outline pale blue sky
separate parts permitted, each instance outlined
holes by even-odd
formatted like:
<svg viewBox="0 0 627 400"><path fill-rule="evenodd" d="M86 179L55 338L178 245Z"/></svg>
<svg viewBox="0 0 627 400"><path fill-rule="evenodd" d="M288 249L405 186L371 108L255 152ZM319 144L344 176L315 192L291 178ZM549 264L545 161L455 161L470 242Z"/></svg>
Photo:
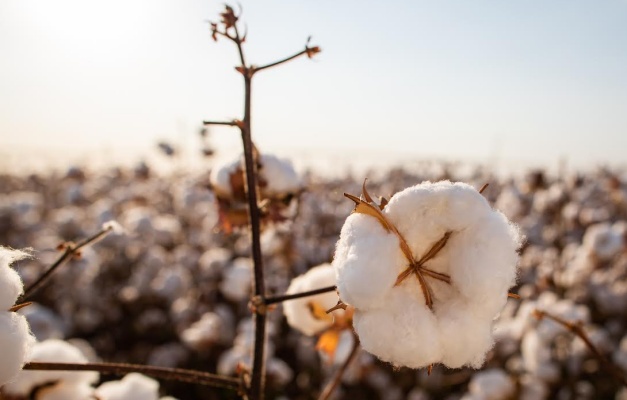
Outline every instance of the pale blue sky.
<svg viewBox="0 0 627 400"><path fill-rule="evenodd" d="M624 163L627 146L627 1L537 0L432 0L428 1L244 0L242 4L249 32L246 48L249 61L261 65L301 50L308 35L324 50L313 61L302 59L258 75L254 88L253 132L258 145L266 151L343 152L347 158L390 156L440 157L485 160L498 156L501 161L554 165L558 157L567 156L570 164ZM237 62L235 48L225 41L212 42L206 20L216 20L223 2L192 0L1 0L0 5L0 157L18 153L22 162L51 150L70 159L106 151L108 156L152 153L156 140L184 141L188 150L197 144L195 134L202 119L229 119L241 116L241 78L232 68ZM213 132L218 150L238 148L238 134L227 129Z"/></svg>

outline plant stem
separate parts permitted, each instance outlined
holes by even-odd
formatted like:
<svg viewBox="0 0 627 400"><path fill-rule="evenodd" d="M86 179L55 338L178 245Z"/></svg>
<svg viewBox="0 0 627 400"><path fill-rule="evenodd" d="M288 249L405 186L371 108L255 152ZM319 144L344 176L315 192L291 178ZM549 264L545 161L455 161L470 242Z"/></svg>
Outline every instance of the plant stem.
<svg viewBox="0 0 627 400"><path fill-rule="evenodd" d="M66 243L65 251L61 254L53 264L49 266L47 270L34 282L27 287L23 295L18 300L18 304L33 296L47 281L55 271L59 267L74 256L81 248L94 243L104 238L113 228L109 227L106 227L91 236L84 239L75 244L71 243Z"/></svg>
<svg viewBox="0 0 627 400"><path fill-rule="evenodd" d="M137 372L145 375L164 380L192 383L209 386L234 390L240 390L241 383L238 378L222 376L204 372L192 370L173 368L158 367L143 365L116 363L86 363L82 364L70 363L36 362L31 362L24 365L23 370L88 371L96 371L104 374L123 375L133 372Z"/></svg>
<svg viewBox="0 0 627 400"><path fill-rule="evenodd" d="M581 339L592 353L598 359L605 370L624 386L627 386L627 378L625 372L605 357L592 342L583 328L580 322L574 322L566 320L558 316L542 310L536 309L534 312L535 317L540 320L546 317L561 325Z"/></svg>
<svg viewBox="0 0 627 400"><path fill-rule="evenodd" d="M237 124L233 121L203 121L203 124L206 125L213 125L232 126L237 126Z"/></svg>
<svg viewBox="0 0 627 400"><path fill-rule="evenodd" d="M336 290L336 286L331 286L309 291L298 293L281 295L272 297L267 297L264 304L269 305L300 298L312 296L323 293L331 292Z"/></svg>
<svg viewBox="0 0 627 400"><path fill-rule="evenodd" d="M325 400L329 399L333 392L341 382L341 379L348 367L358 353L359 346L359 342L358 338L354 333L353 337L354 337L353 349L352 347L351 352L345 361L335 373L331 381L327 384L322 392L317 400Z"/></svg>
<svg viewBox="0 0 627 400"><path fill-rule="evenodd" d="M307 47L306 49L300 52L286 58L266 65L259 67L254 67L254 71L255 73L262 70L266 69L285 63L301 56L307 54Z"/></svg>

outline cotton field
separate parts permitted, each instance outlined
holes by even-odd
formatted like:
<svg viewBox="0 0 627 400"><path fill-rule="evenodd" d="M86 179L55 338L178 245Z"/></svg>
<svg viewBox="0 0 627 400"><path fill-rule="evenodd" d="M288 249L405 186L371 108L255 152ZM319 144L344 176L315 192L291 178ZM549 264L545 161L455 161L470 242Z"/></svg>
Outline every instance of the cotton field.
<svg viewBox="0 0 627 400"><path fill-rule="evenodd" d="M332 398L404 400L627 399L627 390L607 368L613 368L625 378L627 365L627 176L618 171L601 170L555 176L536 170L508 178L446 165L424 165L420 167L379 171L369 176L322 177L312 173L299 177L290 172L288 185L295 193L277 195L262 225L261 247L264 258L266 291L270 297L337 285L336 291L268 306L267 398L314 400L337 369L352 357ZM249 304L254 276L250 243L245 224L233 222L236 199L224 198L238 190L231 175L239 163L229 169L192 173L156 174L147 165L98 171L74 167L63 173L0 176L0 260L0 350L2 357L0 399L207 399L238 398L235 391L149 378L138 373L116 376L93 372L19 371L25 361L113 362L193 369L237 377L251 361L254 331ZM447 231L455 231L443 251L424 265L450 277L451 283L431 281L432 306L417 280L394 286L406 261L395 243L372 216L351 214L356 204L342 194L360 194L365 177L369 194L388 198L385 215L404 233L412 252L423 253ZM108 235L80 251L80 256L60 267L20 310L8 311L20 296L63 251L58 245L83 239L104 228ZM595 355L581 338L550 318L538 318L537 309L579 325L599 354ZM349 307L326 313L339 299ZM266 172L269 189L278 167ZM427 180L432 184L402 191ZM486 183L490 185L481 195L476 191Z"/></svg>

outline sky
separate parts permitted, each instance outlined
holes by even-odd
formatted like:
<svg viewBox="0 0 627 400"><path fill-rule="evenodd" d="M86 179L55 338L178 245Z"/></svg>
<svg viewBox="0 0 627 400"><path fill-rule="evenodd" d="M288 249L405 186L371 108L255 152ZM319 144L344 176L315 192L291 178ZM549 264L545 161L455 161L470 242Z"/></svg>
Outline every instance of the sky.
<svg viewBox="0 0 627 400"><path fill-rule="evenodd" d="M414 1L326 0L241 0L242 20L249 30L244 52L252 64L262 65L303 50L307 37L323 51L312 60L304 58L259 73L253 84L253 138L262 151L313 159L339 155L343 163L409 159L442 159L487 162L497 165L553 166L562 158L573 166L626 164L627 136L627 0L584 1L580 0L418 0ZM154 153L157 140L168 140L192 158L200 146L197 134L203 119L226 120L242 117L243 83L234 68L238 60L236 48L225 40L212 41L207 20L217 20L224 3L205 0L1 0L0 5L0 169L16 164L33 165L55 159L67 162L136 158ZM237 152L240 146L238 132L229 128L215 128L210 135L217 152Z"/></svg>

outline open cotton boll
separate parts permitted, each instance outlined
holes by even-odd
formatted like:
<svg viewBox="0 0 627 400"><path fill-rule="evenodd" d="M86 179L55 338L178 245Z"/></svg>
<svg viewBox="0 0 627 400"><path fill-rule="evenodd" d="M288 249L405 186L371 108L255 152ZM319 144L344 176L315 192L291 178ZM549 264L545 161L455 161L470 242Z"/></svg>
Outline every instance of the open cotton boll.
<svg viewBox="0 0 627 400"><path fill-rule="evenodd" d="M367 215L353 214L347 218L340 235L333 262L337 276L337 284L340 297L344 302L360 309L369 309L381 306L384 298L396 280L398 275L406 264L406 260L399 246L398 239L392 234L386 232L376 219Z"/></svg>
<svg viewBox="0 0 627 400"><path fill-rule="evenodd" d="M71 371L41 371L30 370L26 371L21 371L13 381L3 387L8 394L12 394L25 396L29 394L34 387L44 383L56 381L61 381L71 384L90 384L98 381L100 375L96 372L88 371L81 372ZM35 343L28 361L49 362L87 363L88 361L78 348L64 341L55 339L50 339L46 341Z"/></svg>
<svg viewBox="0 0 627 400"><path fill-rule="evenodd" d="M623 235L620 229L615 229L608 223L600 223L588 227L583 238L583 247L589 251L602 261L607 261L611 259L624 249L624 240Z"/></svg>
<svg viewBox="0 0 627 400"><path fill-rule="evenodd" d="M209 178L214 191L219 195L227 197L232 196L231 177L239 168L243 168L241 157L238 157L238 159L234 161L225 162L217 166L212 169Z"/></svg>
<svg viewBox="0 0 627 400"><path fill-rule="evenodd" d="M17 299L23 292L23 284L21 279L17 272L10 266L15 261L29 257L29 254L23 251L15 250L0 246L0 311L6 311L14 305Z"/></svg>
<svg viewBox="0 0 627 400"><path fill-rule="evenodd" d="M160 397L158 393L159 385L157 381L139 373L128 373L122 380L106 382L101 385L96 389L95 394L100 400L126 400L130 399L137 400L156 400Z"/></svg>
<svg viewBox="0 0 627 400"><path fill-rule="evenodd" d="M0 386L12 380L18 374L25 362L30 352L35 340L31 333L25 317L16 313L0 311L0 348L2 356L2 360L0 363Z"/></svg>
<svg viewBox="0 0 627 400"><path fill-rule="evenodd" d="M209 312L202 315L201 319L194 323L181 334L181 338L185 344L193 349L198 350L205 349L220 341L222 337L223 325L222 318L216 313Z"/></svg>
<svg viewBox="0 0 627 400"><path fill-rule="evenodd" d="M299 176L296 172L291 162L287 159L283 159L270 154L261 154L261 164L260 173L268 185L264 189L265 192L270 195L281 194L298 191L302 186L302 182Z"/></svg>
<svg viewBox="0 0 627 400"><path fill-rule="evenodd" d="M478 395L480 399L489 400L505 400L514 395L515 389L515 384L505 371L498 369L491 369L479 372L473 375L469 384L469 390L471 394Z"/></svg>
<svg viewBox="0 0 627 400"><path fill-rule="evenodd" d="M364 348L383 360L398 366L417 368L440 362L452 368L468 365L478 368L493 344L492 323L506 303L508 290L515 282L517 272L518 250L522 239L518 229L499 212L493 210L483 196L469 184L445 182L425 182L396 193L383 209L366 201L368 195L364 192L355 212L347 218L340 235L333 263L337 273L338 290L342 301L355 307L354 325ZM422 267L451 279L449 283L424 273L420 276L427 282L421 284L416 272L400 276L411 265L410 260L419 260L432 250L437 243L442 244L436 252ZM433 309L425 296L425 290L429 291Z"/></svg>
<svg viewBox="0 0 627 400"><path fill-rule="evenodd" d="M383 301L383 307L366 311L355 310L353 318L353 325L363 348L383 360L397 366L406 366L412 368L421 368L440 361L442 357L442 351L440 343L438 325L434 314L423 304L418 303L412 298L409 304L407 294L397 291L391 291Z"/></svg>
<svg viewBox="0 0 627 400"><path fill-rule="evenodd" d="M234 260L231 266L227 267L224 274L224 278L220 285L220 290L225 297L233 301L240 301L246 299L251 291L252 277L252 263L250 259L246 258L239 258Z"/></svg>
<svg viewBox="0 0 627 400"><path fill-rule="evenodd" d="M313 335L326 328L330 327L333 323L333 316L325 314L325 311L337 304L338 298L336 292L330 292L308 297L290 300L283 303L283 310L289 325L307 335ZM334 268L329 264L322 264L311 269L304 274L293 279L285 294L294 294L313 290L335 285L336 281ZM339 314L345 312L337 310Z"/></svg>

